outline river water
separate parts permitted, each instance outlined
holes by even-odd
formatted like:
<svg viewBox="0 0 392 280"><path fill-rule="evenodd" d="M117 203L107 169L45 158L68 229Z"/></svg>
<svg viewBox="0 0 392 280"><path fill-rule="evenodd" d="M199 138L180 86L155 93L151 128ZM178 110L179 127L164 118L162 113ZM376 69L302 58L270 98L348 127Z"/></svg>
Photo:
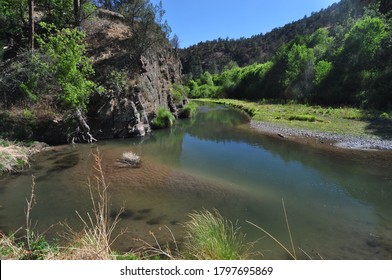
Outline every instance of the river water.
<svg viewBox="0 0 392 280"><path fill-rule="evenodd" d="M288 255L280 247L260 230L245 221L249 221L265 229L286 246L291 249L282 202L284 202L296 251L300 258L331 259L392 259L392 156L384 152L346 151L328 151L260 134L249 127L249 118L240 111L220 105L205 104L200 107L196 116L190 120L181 120L171 129L156 131L144 138L101 141L93 145L81 144L56 147L37 156L29 169L17 176L7 175L0 178L0 229L5 232L14 231L25 223L25 200L31 190L32 174L35 178L36 203L32 215L36 230L47 234L49 238L63 239L64 223L77 230L81 228L82 223L76 212L85 218L92 213L88 182L95 186L93 153L99 150L106 179L110 184L112 217L120 207L126 208L116 229L127 229L126 233L120 236L113 246L115 250L126 251L141 246L140 238L155 246L152 232L160 244L172 243L173 237L180 244L184 235L181 223L187 220L187 215L194 210L216 209L225 217L239 224L249 242L257 241L251 250L259 252L251 258L286 259ZM131 150L141 157L141 168L121 168L117 164L123 153Z"/></svg>

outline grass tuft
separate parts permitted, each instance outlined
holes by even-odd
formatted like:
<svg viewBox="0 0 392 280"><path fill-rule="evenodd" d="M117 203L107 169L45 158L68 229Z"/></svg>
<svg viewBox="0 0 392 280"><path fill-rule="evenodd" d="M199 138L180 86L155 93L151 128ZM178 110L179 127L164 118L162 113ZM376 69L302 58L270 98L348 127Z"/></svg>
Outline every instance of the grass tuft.
<svg viewBox="0 0 392 280"><path fill-rule="evenodd" d="M161 107L160 107L157 112L157 116L151 121L151 126L156 129L160 129L165 128L172 127L175 121L175 118L173 114L165 108Z"/></svg>
<svg viewBox="0 0 392 280"><path fill-rule="evenodd" d="M316 117L312 115L293 115L288 117L288 120L292 120L303 121L314 122L316 121Z"/></svg>
<svg viewBox="0 0 392 280"><path fill-rule="evenodd" d="M196 102L194 102L192 101L185 105L180 115L182 119L183 118L192 118L195 114L197 111L198 106Z"/></svg>
<svg viewBox="0 0 392 280"><path fill-rule="evenodd" d="M186 230L185 253L184 252L185 258L203 260L237 260L246 258L246 244L244 244L245 235L240 232L240 227L228 220L222 217L216 209L213 213L206 210L200 211L189 214L190 220L184 224L185 232Z"/></svg>

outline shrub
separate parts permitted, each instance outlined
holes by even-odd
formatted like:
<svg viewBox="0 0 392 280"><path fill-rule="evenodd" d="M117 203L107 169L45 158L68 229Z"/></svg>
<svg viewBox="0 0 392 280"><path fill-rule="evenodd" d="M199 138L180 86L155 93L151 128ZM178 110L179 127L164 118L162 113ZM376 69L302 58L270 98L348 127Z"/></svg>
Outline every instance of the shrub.
<svg viewBox="0 0 392 280"><path fill-rule="evenodd" d="M54 25L41 22L40 26L45 30L46 34L35 37L40 46L40 52L37 52L32 58L37 70L26 82L21 84L21 88L35 101L39 100L40 95L50 93L57 97L60 102L68 109L86 109L89 96L97 87L95 83L88 79L94 72L91 62L86 55L86 47L84 43L85 34L75 29L66 28L59 30ZM45 88L39 88L39 84L45 85Z"/></svg>
<svg viewBox="0 0 392 280"><path fill-rule="evenodd" d="M127 88L127 82L128 74L126 70L127 69L117 70L116 69L111 71L107 80L105 81L107 89L111 90L118 94L119 93L125 92Z"/></svg>
<svg viewBox="0 0 392 280"><path fill-rule="evenodd" d="M175 119L174 115L169 111L165 108L161 107L158 110L157 115L151 122L152 127L156 129L166 128L169 127L173 126Z"/></svg>
<svg viewBox="0 0 392 280"><path fill-rule="evenodd" d="M184 224L185 232L186 230L185 251L185 257L190 259L209 260L232 260L243 259L245 258L244 249L244 235L240 231L240 227L228 220L222 217L216 209L213 213L203 209L202 211L189 214L190 220Z"/></svg>
<svg viewBox="0 0 392 280"><path fill-rule="evenodd" d="M192 118L195 114L197 110L198 106L195 102L189 102L189 103L185 105L182 111L180 116L183 118Z"/></svg>
<svg viewBox="0 0 392 280"><path fill-rule="evenodd" d="M171 92L174 98L174 100L176 103L180 103L181 102L185 99L188 94L189 96L190 91L189 87L183 85L177 84L173 84Z"/></svg>

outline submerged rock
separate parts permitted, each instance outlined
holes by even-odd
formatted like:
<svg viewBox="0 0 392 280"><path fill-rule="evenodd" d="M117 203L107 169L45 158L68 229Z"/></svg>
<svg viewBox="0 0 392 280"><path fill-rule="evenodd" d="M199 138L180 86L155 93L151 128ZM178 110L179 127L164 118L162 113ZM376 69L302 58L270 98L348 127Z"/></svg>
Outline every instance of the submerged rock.
<svg viewBox="0 0 392 280"><path fill-rule="evenodd" d="M122 167L132 167L137 168L135 167L140 167L140 156L139 156L132 152L124 152L121 159L117 162L117 166Z"/></svg>

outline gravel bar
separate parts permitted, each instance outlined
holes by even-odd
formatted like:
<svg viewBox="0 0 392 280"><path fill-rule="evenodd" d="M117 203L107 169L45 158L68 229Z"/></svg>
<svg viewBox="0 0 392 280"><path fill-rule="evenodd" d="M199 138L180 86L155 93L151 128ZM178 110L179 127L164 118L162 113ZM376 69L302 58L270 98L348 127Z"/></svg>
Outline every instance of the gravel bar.
<svg viewBox="0 0 392 280"><path fill-rule="evenodd" d="M274 135L277 135L283 138L297 137L304 138L311 138L317 140L321 143L330 143L340 148L350 149L371 150L392 150L392 140L386 140L381 138L377 136L355 136L309 130L292 128L266 122L251 120L250 126L255 129L261 132Z"/></svg>

